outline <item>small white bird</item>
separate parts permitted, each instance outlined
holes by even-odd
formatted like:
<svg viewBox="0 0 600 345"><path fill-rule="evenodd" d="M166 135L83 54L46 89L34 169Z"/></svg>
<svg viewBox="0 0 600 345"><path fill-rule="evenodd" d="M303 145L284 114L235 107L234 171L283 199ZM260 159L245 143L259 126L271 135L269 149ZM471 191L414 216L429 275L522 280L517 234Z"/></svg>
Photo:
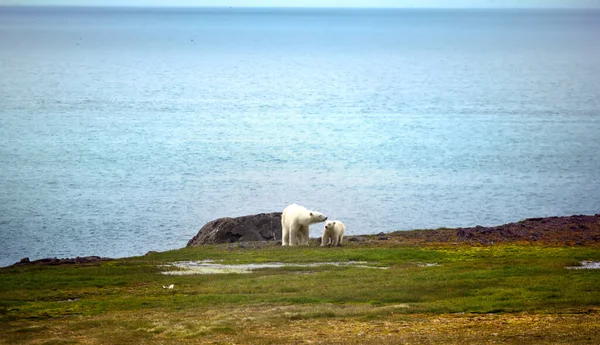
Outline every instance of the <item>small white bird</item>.
<svg viewBox="0 0 600 345"><path fill-rule="evenodd" d="M163 289L173 289L174 288L174 284L172 284L167 287L163 285Z"/></svg>

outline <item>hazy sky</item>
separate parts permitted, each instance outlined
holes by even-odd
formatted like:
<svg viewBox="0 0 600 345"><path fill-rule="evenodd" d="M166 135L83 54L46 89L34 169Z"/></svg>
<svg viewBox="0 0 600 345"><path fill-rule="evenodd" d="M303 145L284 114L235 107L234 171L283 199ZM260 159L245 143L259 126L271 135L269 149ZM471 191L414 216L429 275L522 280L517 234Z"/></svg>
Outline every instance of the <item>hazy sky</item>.
<svg viewBox="0 0 600 345"><path fill-rule="evenodd" d="M245 7L256 6L314 7L425 7L429 8L436 7L465 7L469 8L480 7L532 7L536 8L545 7L574 8L600 8L600 0L336 0L207 0L0 0L0 5L61 5L114 6L241 6Z"/></svg>

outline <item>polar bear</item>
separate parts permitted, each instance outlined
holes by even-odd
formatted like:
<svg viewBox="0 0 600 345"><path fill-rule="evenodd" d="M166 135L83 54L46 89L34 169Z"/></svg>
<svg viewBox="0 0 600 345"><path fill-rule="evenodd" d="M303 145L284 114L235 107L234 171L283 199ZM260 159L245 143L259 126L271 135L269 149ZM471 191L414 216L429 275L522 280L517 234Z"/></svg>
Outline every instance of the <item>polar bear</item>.
<svg viewBox="0 0 600 345"><path fill-rule="evenodd" d="M282 246L308 245L309 235L309 226L312 224L322 222L328 219L326 216L319 212L309 210L302 206L295 204L291 204L284 209L281 217L282 231Z"/></svg>
<svg viewBox="0 0 600 345"><path fill-rule="evenodd" d="M325 246L330 244L333 246L342 245L342 242L345 231L345 225L341 221L337 220L326 221L326 223L324 226L323 233L321 241L321 246Z"/></svg>

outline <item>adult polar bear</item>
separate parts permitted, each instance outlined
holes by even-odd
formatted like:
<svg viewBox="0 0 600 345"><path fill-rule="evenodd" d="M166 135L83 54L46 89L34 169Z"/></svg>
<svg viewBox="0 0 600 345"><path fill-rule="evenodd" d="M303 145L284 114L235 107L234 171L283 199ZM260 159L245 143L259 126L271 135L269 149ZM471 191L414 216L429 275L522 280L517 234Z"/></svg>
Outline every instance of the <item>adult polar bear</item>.
<svg viewBox="0 0 600 345"><path fill-rule="evenodd" d="M326 216L319 212L309 210L302 206L295 204L291 204L284 209L281 217L282 229L282 246L308 245L309 235L309 226L312 224L322 222L328 219Z"/></svg>

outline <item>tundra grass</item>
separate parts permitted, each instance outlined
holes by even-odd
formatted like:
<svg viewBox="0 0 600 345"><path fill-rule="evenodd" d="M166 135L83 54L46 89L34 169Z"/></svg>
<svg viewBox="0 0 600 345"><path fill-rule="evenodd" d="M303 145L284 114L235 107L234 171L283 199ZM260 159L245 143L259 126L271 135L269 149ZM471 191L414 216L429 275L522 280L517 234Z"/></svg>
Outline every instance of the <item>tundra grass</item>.
<svg viewBox="0 0 600 345"><path fill-rule="evenodd" d="M0 344L116 344L247 343L270 344L313 342L358 344L367 342L398 343L479 343L483 342L600 344L600 270L570 270L565 267L578 265L582 260L600 261L599 247L551 247L524 245L471 246L443 244L426 246L387 246L350 243L342 248L301 247L283 248L274 244L260 246L220 245L191 248L105 262L98 265L56 266L23 266L0 269ZM160 274L168 263L191 260L215 260L220 263L237 264L276 262L301 264L307 263L367 262L377 268L329 265L313 266L290 266L257 270L248 274L199 275L176 276ZM174 284L174 289L163 289L170 284Z"/></svg>

